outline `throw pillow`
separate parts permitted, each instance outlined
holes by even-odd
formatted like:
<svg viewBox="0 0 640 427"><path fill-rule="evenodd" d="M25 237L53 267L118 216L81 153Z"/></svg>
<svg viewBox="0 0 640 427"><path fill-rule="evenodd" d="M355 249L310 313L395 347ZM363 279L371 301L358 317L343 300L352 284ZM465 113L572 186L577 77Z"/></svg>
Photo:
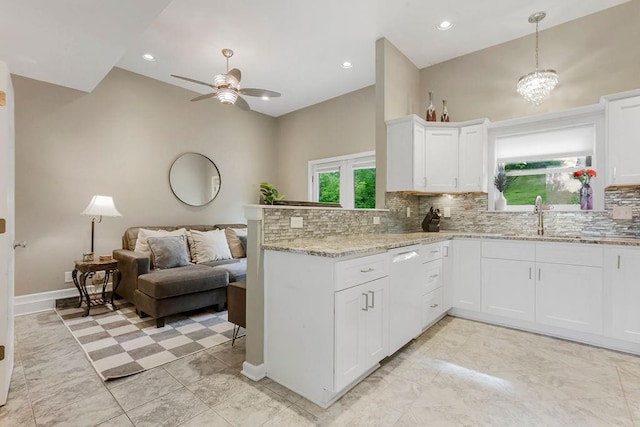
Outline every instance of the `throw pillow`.
<svg viewBox="0 0 640 427"><path fill-rule="evenodd" d="M167 269L189 265L190 261L185 242L185 238L184 234L179 236L155 237L148 237L147 241L154 258L154 267L157 269Z"/></svg>
<svg viewBox="0 0 640 427"><path fill-rule="evenodd" d="M182 228L173 231L161 230L152 230L148 229L140 228L138 234L134 251L139 252L151 257L151 251L148 244L147 239L150 237L164 237L173 236L186 235L186 229Z"/></svg>
<svg viewBox="0 0 640 427"><path fill-rule="evenodd" d="M232 254L233 258L246 258L246 253L241 241L240 237L243 231L246 237L246 230L242 229L226 228L225 233L231 254Z"/></svg>
<svg viewBox="0 0 640 427"><path fill-rule="evenodd" d="M205 232L201 232L196 230L191 230L191 234L194 245L191 252L195 255L196 263L201 263L219 260L232 259L232 257L224 230L214 230Z"/></svg>

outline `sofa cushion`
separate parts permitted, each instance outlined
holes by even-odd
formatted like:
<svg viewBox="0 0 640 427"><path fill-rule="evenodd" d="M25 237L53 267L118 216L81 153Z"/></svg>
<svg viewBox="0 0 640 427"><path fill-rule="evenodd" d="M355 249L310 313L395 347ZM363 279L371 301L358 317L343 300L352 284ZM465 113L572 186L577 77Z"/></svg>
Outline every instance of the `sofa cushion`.
<svg viewBox="0 0 640 427"><path fill-rule="evenodd" d="M148 237L147 241L152 253L154 261L154 265L156 269L166 269L190 265L190 259L185 242L185 238L184 234L179 236L155 237Z"/></svg>
<svg viewBox="0 0 640 427"><path fill-rule="evenodd" d="M229 282L237 282L246 280L247 261L245 257L244 259L231 260L231 262L222 263L214 264L216 262L212 262L204 264L210 267L214 270L219 271L224 271L228 273L229 277Z"/></svg>
<svg viewBox="0 0 640 427"><path fill-rule="evenodd" d="M149 237L162 237L173 236L186 235L186 228L181 228L176 230L170 231L161 229L155 230L140 228L138 234L135 246L134 251L145 254L151 257L151 250L147 241ZM185 241L185 248L186 246L186 239Z"/></svg>
<svg viewBox="0 0 640 427"><path fill-rule="evenodd" d="M242 235L246 236L246 229L242 229L226 228L225 233L232 257L237 259L240 258L245 258L246 254L240 238Z"/></svg>
<svg viewBox="0 0 640 427"><path fill-rule="evenodd" d="M191 249L192 257L196 259L196 263L201 263L218 260L231 259L232 257L227 241L224 230L215 230L206 232L202 232L195 230L191 230L191 238L194 246Z"/></svg>
<svg viewBox="0 0 640 427"><path fill-rule="evenodd" d="M229 279L228 271L222 270L217 270L209 267L198 265L191 265L159 271L156 271L138 276L138 290L151 297L158 299L168 298L192 293L205 291L227 286Z"/></svg>

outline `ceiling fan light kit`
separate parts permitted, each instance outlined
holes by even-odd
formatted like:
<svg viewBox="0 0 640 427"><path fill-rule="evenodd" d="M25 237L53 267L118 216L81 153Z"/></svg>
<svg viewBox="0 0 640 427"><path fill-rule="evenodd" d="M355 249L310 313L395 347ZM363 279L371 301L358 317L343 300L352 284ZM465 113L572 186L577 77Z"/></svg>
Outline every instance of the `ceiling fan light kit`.
<svg viewBox="0 0 640 427"><path fill-rule="evenodd" d="M182 76L172 74L171 76L190 82L207 86L215 90L215 92L198 96L190 101L198 101L215 97L223 104L231 104L236 105L244 110L250 110L249 104L239 95L253 96L258 97L264 100L281 96L280 93L268 90L252 88L244 89L240 89L241 74L240 70L236 68L229 70L229 58L234 55L232 49L222 49L222 53L226 60L226 74L219 74L215 76L213 84L198 80Z"/></svg>
<svg viewBox="0 0 640 427"><path fill-rule="evenodd" d="M540 21L546 17L546 12L539 12L532 14L528 19L528 23L536 23L536 39L535 62L536 67L535 71L529 73L521 77L517 84L517 92L521 95L528 101L535 105L540 105L544 99L546 99L558 83L558 75L556 71L551 69L540 70L538 62L538 49L539 41L538 26Z"/></svg>

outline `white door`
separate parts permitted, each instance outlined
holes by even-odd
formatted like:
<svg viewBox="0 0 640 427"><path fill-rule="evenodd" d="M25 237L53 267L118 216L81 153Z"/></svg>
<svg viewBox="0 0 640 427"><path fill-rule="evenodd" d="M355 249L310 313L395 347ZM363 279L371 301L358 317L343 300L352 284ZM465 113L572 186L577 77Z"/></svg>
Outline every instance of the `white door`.
<svg viewBox="0 0 640 427"><path fill-rule="evenodd" d="M633 185L640 184L640 167L637 160L640 156L640 144L638 144L638 135L640 135L640 97L634 97L610 102L607 108L608 120L608 155L609 171L607 178L607 185Z"/></svg>
<svg viewBox="0 0 640 427"><path fill-rule="evenodd" d="M536 263L536 323L544 324L584 332L599 334L603 334L603 287L602 268L562 264Z"/></svg>
<svg viewBox="0 0 640 427"><path fill-rule="evenodd" d="M638 286L638 277L640 277L640 249L614 246L605 246L605 271L604 276L610 284L611 288L612 309L611 313L612 319L612 337L640 344L640 310L638 310L638 301L640 301L640 286Z"/></svg>
<svg viewBox="0 0 640 427"><path fill-rule="evenodd" d="M447 129L428 129L425 134L426 159L425 163L426 173L426 191L431 192L453 192L458 191L458 128L449 128Z"/></svg>
<svg viewBox="0 0 640 427"><path fill-rule="evenodd" d="M5 63L0 62L0 360L0 405L4 405L7 400L8 390L11 379L13 364L13 338L14 330L13 319L14 277L14 160L15 147L14 142L14 104L13 89L8 69Z"/></svg>
<svg viewBox="0 0 640 427"><path fill-rule="evenodd" d="M482 272L482 285L481 289L482 301L482 312L517 319L531 321L535 321L535 298L534 263L529 261L502 259L483 258L481 266Z"/></svg>
<svg viewBox="0 0 640 427"><path fill-rule="evenodd" d="M458 240L454 240L452 248L453 254L453 276L451 281L453 290L452 297L452 306L455 308L479 312L481 311L481 241Z"/></svg>
<svg viewBox="0 0 640 427"><path fill-rule="evenodd" d="M389 283L389 279L386 277L368 283L369 305L366 314L365 346L364 355L366 359L363 367L368 368L373 366L387 356L389 352L389 311L387 307Z"/></svg>
<svg viewBox="0 0 640 427"><path fill-rule="evenodd" d="M486 166L486 128L484 124L463 127L460 131L459 146L459 186L458 190L461 192L476 192L487 191Z"/></svg>
<svg viewBox="0 0 640 427"><path fill-rule="evenodd" d="M366 285L359 285L335 293L335 372L334 391L338 391L359 377L367 368L363 366L365 331L365 313L368 309L368 297Z"/></svg>

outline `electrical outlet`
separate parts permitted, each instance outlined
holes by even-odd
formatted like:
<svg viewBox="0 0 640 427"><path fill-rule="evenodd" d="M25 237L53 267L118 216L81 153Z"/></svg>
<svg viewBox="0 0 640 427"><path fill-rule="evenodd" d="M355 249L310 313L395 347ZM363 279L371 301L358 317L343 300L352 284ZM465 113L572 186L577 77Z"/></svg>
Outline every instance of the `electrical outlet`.
<svg viewBox="0 0 640 427"><path fill-rule="evenodd" d="M407 207L406 214L407 217L411 217L411 208L409 207Z"/></svg>
<svg viewBox="0 0 640 427"><path fill-rule="evenodd" d="M72 272L69 271L64 273L64 281L65 283L69 283L72 282Z"/></svg>
<svg viewBox="0 0 640 427"><path fill-rule="evenodd" d="M632 208L628 206L614 206L613 209L613 213L612 215L613 219L624 220L631 220L632 218Z"/></svg>
<svg viewBox="0 0 640 427"><path fill-rule="evenodd" d="M380 217L374 216L373 219L373 224L376 225L380 224Z"/></svg>
<svg viewBox="0 0 640 427"><path fill-rule="evenodd" d="M303 217L291 217L290 220L290 227L293 228L303 228Z"/></svg>
<svg viewBox="0 0 640 427"><path fill-rule="evenodd" d="M450 218L451 216L451 208L449 207L444 207L443 210L443 216L446 218Z"/></svg>

